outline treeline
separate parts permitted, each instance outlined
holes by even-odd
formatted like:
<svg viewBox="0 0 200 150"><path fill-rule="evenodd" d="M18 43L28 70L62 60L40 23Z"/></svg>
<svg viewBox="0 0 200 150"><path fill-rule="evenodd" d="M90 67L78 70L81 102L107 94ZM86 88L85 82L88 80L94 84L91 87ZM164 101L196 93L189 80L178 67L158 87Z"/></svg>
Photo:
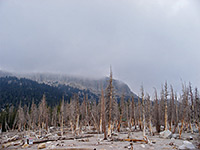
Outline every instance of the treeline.
<svg viewBox="0 0 200 150"><path fill-rule="evenodd" d="M5 108L6 108L8 104L11 106L11 104L15 107L19 106L20 102L22 106L26 105L30 105L33 99L36 105L38 105L42 98L43 94L45 94L48 105L53 106L57 105L58 104L58 100L62 100L63 95L65 100L69 100L73 95L73 93L77 93L79 94L79 98L82 102L83 98L83 94L84 95L88 94L89 99L95 99L98 97L97 96L88 90L81 90L77 88L69 86L70 85L63 85L51 86L47 84L41 83L24 78L10 77L1 77L0 80L0 109Z"/></svg>
<svg viewBox="0 0 200 150"><path fill-rule="evenodd" d="M98 101L93 101L89 100L87 95L84 96L83 101L80 101L77 93L68 101L63 97L57 106L48 106L46 102L46 98L44 94L41 101L37 106L33 101L31 105L23 105L19 104L18 108L12 106L5 109L0 113L0 122L2 131L15 130L22 131L27 130L40 131L44 130L48 131L50 126L58 127L61 131L61 135L65 134L65 127L70 128L73 134L77 135L82 131L87 129L87 127L93 127L93 129L99 133L104 133L104 139L111 136L114 131L120 132L125 128L129 128L130 131L139 130L143 131L143 135L145 136L147 130L149 134L153 134L153 127L156 127L156 131L159 132L163 130L169 130L174 133L178 133L181 138L181 134L184 130L192 133L196 129L200 130L200 102L198 88L193 89L190 83L188 85L182 84L182 93L179 95L174 91L173 86L168 86L166 81L159 94L155 88L153 98L149 94L145 94L142 86L141 89L141 94L137 101L133 98L126 100L125 99L123 94L119 103L116 102L112 78L112 72L105 92L102 88L101 96Z"/></svg>

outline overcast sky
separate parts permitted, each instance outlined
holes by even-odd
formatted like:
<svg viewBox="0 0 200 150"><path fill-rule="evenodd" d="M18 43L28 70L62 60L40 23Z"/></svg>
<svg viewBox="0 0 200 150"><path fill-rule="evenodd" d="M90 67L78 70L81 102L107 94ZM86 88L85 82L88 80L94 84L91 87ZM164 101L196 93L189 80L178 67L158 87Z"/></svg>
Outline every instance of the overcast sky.
<svg viewBox="0 0 200 150"><path fill-rule="evenodd" d="M181 80L187 82L191 81L193 86L200 87L200 12L200 0L0 0L0 69L9 71L22 72L52 72L89 77L101 77L109 75L109 68L112 64L114 78L121 80L128 84L135 93L140 92L140 87L143 83L145 91L152 93L153 87L160 88L163 83L167 80L169 84L173 84L178 91L181 86Z"/></svg>

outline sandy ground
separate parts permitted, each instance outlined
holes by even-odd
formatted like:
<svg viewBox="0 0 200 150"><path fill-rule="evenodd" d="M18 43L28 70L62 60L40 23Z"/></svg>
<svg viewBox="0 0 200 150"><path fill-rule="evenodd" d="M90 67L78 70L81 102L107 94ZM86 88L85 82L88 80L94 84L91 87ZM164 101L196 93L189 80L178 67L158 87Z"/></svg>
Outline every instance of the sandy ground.
<svg viewBox="0 0 200 150"><path fill-rule="evenodd" d="M103 134L83 134L86 135L91 135L94 137L80 139L68 140L62 140L45 142L46 148L43 149L69 149L74 150L72 149L87 150L126 150L130 149L130 143L134 144L133 145L133 149L136 150L143 150L141 149L150 150L159 150L164 149L162 150L169 149L178 149L179 146L183 144L183 141L187 140L193 143L194 147L195 145L197 150L200 142L199 140L200 138L198 133L193 134L189 133L183 133L182 135L182 139L173 139L175 138L169 139L164 139L159 137L159 135L149 136L148 135L149 140L153 142L152 144L146 144L138 142L132 143L134 142L120 141L102 140L103 138ZM130 138L137 139L141 139L143 138L142 133L143 132L131 132ZM113 138L126 139L128 135L127 133L120 133L120 134L113 136ZM6 149L23 149L21 145L16 145L18 146L11 146L7 148L3 148ZM29 147L23 148L26 149L36 149L38 148L38 144L32 144L34 145L29 145ZM191 136L194 138L191 140L187 139ZM2 143L1 145L0 149L2 147Z"/></svg>

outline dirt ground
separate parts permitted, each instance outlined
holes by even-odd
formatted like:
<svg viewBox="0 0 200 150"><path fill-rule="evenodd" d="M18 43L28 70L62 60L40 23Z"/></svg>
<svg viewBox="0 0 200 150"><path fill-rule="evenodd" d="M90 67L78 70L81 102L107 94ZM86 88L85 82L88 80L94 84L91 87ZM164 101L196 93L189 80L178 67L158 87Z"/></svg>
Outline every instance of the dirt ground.
<svg viewBox="0 0 200 150"><path fill-rule="evenodd" d="M139 142L117 141L114 141L110 139L108 140L103 140L103 134L87 134L85 132L82 136L83 138L78 139L62 140L50 141L44 142L46 148L43 149L52 149L79 150L126 150L131 149L131 142L134 150L143 150L141 149L150 150L159 150L164 149L162 150L169 149L167 150L174 149L178 149L183 143L183 141L189 141L198 149L199 143L200 145L200 140L199 133L193 133L195 134L187 133L183 133L182 135L182 139L177 139L173 138L169 139L160 138L158 134L153 136L147 136L152 143L148 144L143 143ZM5 149L38 149L38 144L34 144L26 146L28 147L22 148L22 144L14 146L12 143L12 145L5 148L2 147L4 143L0 142L2 143L0 148ZM143 139L142 132L140 131L136 131L138 132L132 132L129 134L129 138L132 139ZM112 139L127 139L128 133L124 132L125 133L118 133L112 137L114 138ZM2 134L1 135L1 140L5 139L5 134L9 134L8 133L4 133ZM84 136L88 136L89 135L92 137L88 137L84 138ZM193 138L192 140L189 138Z"/></svg>

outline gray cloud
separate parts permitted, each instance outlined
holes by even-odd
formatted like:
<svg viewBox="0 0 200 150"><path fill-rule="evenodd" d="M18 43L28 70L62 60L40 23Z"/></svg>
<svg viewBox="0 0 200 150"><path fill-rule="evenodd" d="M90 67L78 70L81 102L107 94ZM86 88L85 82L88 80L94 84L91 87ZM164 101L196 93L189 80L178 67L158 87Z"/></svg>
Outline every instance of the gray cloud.
<svg viewBox="0 0 200 150"><path fill-rule="evenodd" d="M198 68L200 52L199 48L200 46L200 4L198 0L139 0L128 0L124 1L118 0L87 0L83 1L79 0L73 0L69 1L61 0L57 1L53 0L34 0L30 1L24 0L15 1L7 0L0 1L0 69L22 72L55 72L78 75L97 77L108 75L109 71L109 66L112 65L115 78L122 80L129 84L133 91L138 93L142 82L146 91L152 92L153 86L160 88L161 84L166 80L173 84L179 91L181 84L181 79L192 82L194 86L199 86L200 82L199 78L200 72Z"/></svg>

